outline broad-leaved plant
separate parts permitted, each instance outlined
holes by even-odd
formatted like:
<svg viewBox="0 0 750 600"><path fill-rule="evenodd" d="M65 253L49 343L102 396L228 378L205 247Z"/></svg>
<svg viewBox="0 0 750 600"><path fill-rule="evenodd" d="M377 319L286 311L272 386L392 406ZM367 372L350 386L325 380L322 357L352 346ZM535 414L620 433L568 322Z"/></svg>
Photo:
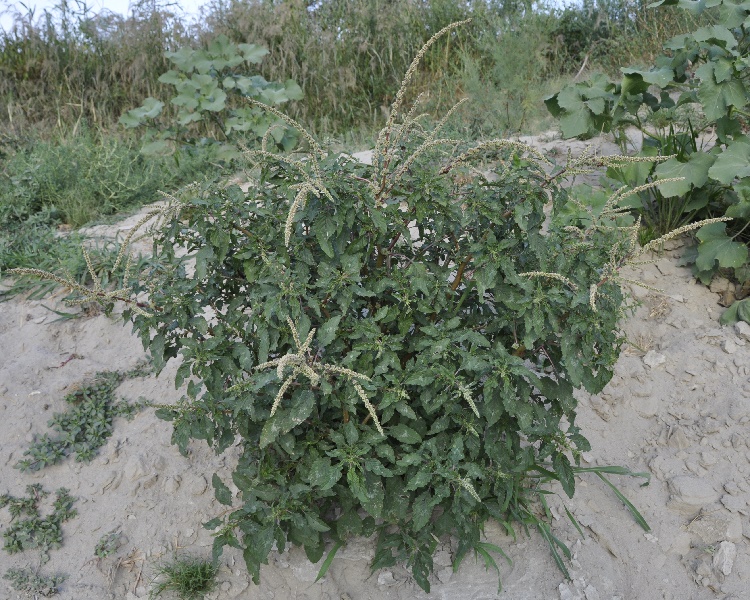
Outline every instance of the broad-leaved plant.
<svg viewBox="0 0 750 600"><path fill-rule="evenodd" d="M632 143L632 128L639 129L643 142L637 149L642 156L665 156L669 159L657 164L636 164L608 170L608 176L619 184L638 186L648 182L660 183L632 197L631 206L641 214L650 236L656 236L698 219L721 216L731 217L732 223L716 222L703 226L697 233L698 246L688 260L694 263L696 276L708 283L720 268L731 269L740 283L750 281L747 244L750 221L750 139L746 134L750 90L747 83L747 69L750 64L750 3L732 0L662 0L651 7L674 5L698 15L712 9L716 23L675 37L664 44L665 52L650 69L622 68L623 77L619 83L597 74L585 82L571 84L545 101L550 112L559 118L564 137L589 136L611 131L625 152ZM736 306L731 313L733 319L739 315Z"/></svg>
<svg viewBox="0 0 750 600"><path fill-rule="evenodd" d="M204 49L183 48L164 54L175 67L159 77L159 81L174 88L175 94L170 103L176 108L166 113L164 103L153 97L147 98L141 107L130 110L121 117L119 122L127 128L143 127L147 128L146 141L141 151L147 154L166 154L174 151L174 144L196 143L203 140L219 143L221 155L227 158L239 156L235 143L269 136L280 149L289 150L297 143L297 133L283 122L257 107L257 102L273 106L303 98L302 89L293 81L269 82L259 75L250 75L245 72L248 64L258 64L269 50L253 44L235 44L224 35L220 35Z"/></svg>

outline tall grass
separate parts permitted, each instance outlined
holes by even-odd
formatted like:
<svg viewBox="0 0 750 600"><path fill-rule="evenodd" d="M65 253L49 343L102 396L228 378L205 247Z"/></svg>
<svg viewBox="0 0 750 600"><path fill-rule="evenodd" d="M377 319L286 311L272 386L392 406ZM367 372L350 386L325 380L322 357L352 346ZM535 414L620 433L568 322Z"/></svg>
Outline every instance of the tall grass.
<svg viewBox="0 0 750 600"><path fill-rule="evenodd" d="M169 67L163 52L187 45L200 46L223 32L234 41L262 44L271 51L258 70L268 80L294 79L303 87L305 99L288 108L292 115L320 135L379 127L412 57L431 35L449 23L471 17L473 23L455 32L446 43L434 46L424 59L413 90L430 90L430 106L441 111L463 94L471 93L480 100L466 117L469 128L487 116L485 128L518 129L537 122L542 110L540 100L550 81L576 74L582 64L614 73L621 64L647 63L664 38L690 27L668 10L646 10L646 0L588 0L564 8L531 0L318 0L211 0L197 24L191 24L174 11L168 0L141 0L126 19L108 12L96 14L81 0L61 0L55 8L41 14L17 13L14 27L0 33L0 128L13 139L33 132L72 135L84 122L97 129L113 130L120 115L151 96L168 102L167 89L156 80Z"/></svg>
<svg viewBox="0 0 750 600"><path fill-rule="evenodd" d="M8 30L0 30L0 122L8 136L28 135L30 130L54 134L67 133L74 134L83 121L94 127L108 129L114 125L123 111L139 105L146 96L159 94L158 76L168 68L163 53L194 41L180 18L157 3L146 7L145 2L137 5L127 20L110 12L93 13L84 2L71 3L67 0L60 0L56 7L37 15L32 11L14 13L14 25Z"/></svg>

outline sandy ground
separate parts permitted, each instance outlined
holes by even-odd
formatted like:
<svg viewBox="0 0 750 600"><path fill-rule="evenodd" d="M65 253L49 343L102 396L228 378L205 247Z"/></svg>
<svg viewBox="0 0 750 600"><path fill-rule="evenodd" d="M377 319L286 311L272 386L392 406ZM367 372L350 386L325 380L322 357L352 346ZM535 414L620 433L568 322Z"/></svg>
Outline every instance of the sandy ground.
<svg viewBox="0 0 750 600"><path fill-rule="evenodd" d="M641 480L613 476L613 480L641 512L651 527L650 534L641 530L614 494L593 476L579 479L573 501L561 493L550 498L556 535L569 545L574 556L568 565L573 580L565 580L553 562L545 542L535 533L512 540L495 527L487 527L486 538L504 549L513 562L510 566L498 557L504 590L498 593L498 577L470 556L455 574L450 567L452 548L448 541L438 550L431 594L423 594L403 567L369 573L368 563L373 554L373 540L355 540L339 552L326 577L315 584L318 567L309 563L300 549L272 554L257 586L249 581L240 553L225 549L216 590L206 597L213 600L246 599L368 600L426 598L465 600L649 600L750 599L750 328L720 327L719 294L695 282L688 269L677 265L683 249L678 241L652 263L629 274L667 293L632 289L639 306L623 327L630 341L617 364L616 375L601 395L580 394L579 423L594 449L584 457L588 465L619 465L653 474L650 485L640 488ZM140 343L130 333L130 327L102 315L63 321L43 306L60 307L54 299L36 303L17 299L0 305L0 492L20 496L28 484L40 483L49 491L65 485L77 499L78 516L63 525L64 543L41 569L41 574L68 573L58 597L64 600L145 599L158 564L178 553L209 558L212 536L201 524L226 509L214 499L210 476L216 471L227 481L238 452L233 448L217 457L201 442L194 442L186 459L170 444L171 426L146 409L130 421L117 418L113 435L90 464L69 460L32 474L12 468L33 440L48 431L47 419L65 408L62 396L98 371L133 368L145 356ZM172 364L159 376L126 380L118 391L126 399L148 398L164 404L180 398L172 382L176 365ZM120 531L122 546L110 557L95 562L93 550L104 533ZM29 551L12 555L0 551L0 569L40 566L38 554ZM0 598L24 598L0 579ZM138 218L96 231L114 236ZM582 537L565 517L566 506L584 528ZM11 523L8 508L0 510L0 532Z"/></svg>

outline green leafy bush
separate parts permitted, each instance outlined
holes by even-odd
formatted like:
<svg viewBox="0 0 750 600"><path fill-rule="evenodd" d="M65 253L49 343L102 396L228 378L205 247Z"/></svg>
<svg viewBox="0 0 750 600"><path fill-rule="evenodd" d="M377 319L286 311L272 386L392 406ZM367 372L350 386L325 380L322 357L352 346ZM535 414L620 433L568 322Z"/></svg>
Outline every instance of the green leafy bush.
<svg viewBox="0 0 750 600"><path fill-rule="evenodd" d="M439 136L450 113L435 126L423 125L416 108L402 111L404 92L428 46L456 25L437 33L412 64L376 143L373 166L325 151L302 129L311 153L301 156L275 155L265 148L248 153L257 168L249 191L218 182L193 187L154 214L161 226L153 229L159 264L133 285L127 312L160 370L169 358L182 357L175 384L187 383L187 395L177 405L160 406L157 415L174 423L173 440L184 454L191 439L203 439L219 452L237 443L243 451L231 478L242 498L240 502L217 474L212 479L217 500L234 510L205 524L216 531L213 554L216 561L226 545L240 549L255 582L273 546L302 545L311 561L321 560L328 542L334 543L320 571L324 574L337 550L352 536L378 534L373 570L405 561L420 586L429 591L432 556L441 538L457 536L456 568L471 550L494 566L490 551L503 552L480 538L487 519L541 532L563 572L568 549L551 531L544 499L554 481L572 497L577 472L592 471L614 489L605 474L634 474L618 467L585 469L576 465L589 444L576 424L575 388L599 392L610 379L622 340L617 323L624 311L619 269L655 245L637 249L635 226L619 225L628 195L623 189L595 208L570 207L561 179L589 168L634 163L640 159L584 155L547 174L542 156L526 145L502 139L473 144ZM109 304L128 295L72 285L81 296ZM642 527L649 527L631 504L616 491ZM489 159L493 176L470 165ZM299 126L269 106L270 114Z"/></svg>
<svg viewBox="0 0 750 600"><path fill-rule="evenodd" d="M302 90L294 81L288 80L284 83L270 83L259 75L248 76L240 67L246 63L259 64L268 50L253 44L234 44L225 35L220 35L209 44L207 50L186 48L164 54L175 67L158 77L161 83L173 86L175 94L170 103L178 108L176 114L163 115L164 103L152 97L147 98L141 107L127 111L118 122L130 128L147 125L149 141L141 148L145 154L165 154L173 151L173 140L182 143L194 143L202 136L220 142L237 141L239 136L250 134L251 139L261 139L269 134L279 148L289 151L297 141L296 133L260 109L253 101L276 105L302 98ZM225 145L225 155L234 156L237 151L232 145ZM231 96L248 99L252 102L232 101Z"/></svg>
<svg viewBox="0 0 750 600"><path fill-rule="evenodd" d="M665 52L650 69L622 68L622 81L617 83L601 75L579 84L572 84L546 100L548 108L558 118L565 137L588 136L611 131L625 152L629 147L628 128L637 128L643 136L642 146L637 148L642 156L664 156L669 159L656 165L640 164L621 169L610 169L607 175L620 184L636 186L651 182L658 182L634 196L632 205L642 216L651 236L656 236L698 219L725 216L733 220L728 224L719 222L706 225L697 232L697 251L692 258L697 276L707 283L720 268L731 269L741 283L750 280L747 243L750 220L750 140L747 136L747 107L750 94L745 80L750 48L745 29L750 15L750 5L728 1L688 2L668 0L651 5L676 5L697 15L708 9L715 10L716 23L670 39L664 45ZM716 133L714 139L705 139L712 132Z"/></svg>

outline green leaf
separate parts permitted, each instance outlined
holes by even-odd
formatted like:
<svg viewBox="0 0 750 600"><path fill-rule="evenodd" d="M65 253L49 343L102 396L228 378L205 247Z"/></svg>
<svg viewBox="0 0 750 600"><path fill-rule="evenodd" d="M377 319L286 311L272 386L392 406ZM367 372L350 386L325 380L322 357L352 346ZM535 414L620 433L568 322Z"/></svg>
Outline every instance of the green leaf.
<svg viewBox="0 0 750 600"><path fill-rule="evenodd" d="M217 501L226 506L232 506L232 494L230 490L222 481L218 475L215 472L212 477L212 483L214 488Z"/></svg>
<svg viewBox="0 0 750 600"><path fill-rule="evenodd" d="M701 79L697 94L702 104L706 118L710 121L715 121L727 114L729 106L734 106L741 109L747 104L747 92L741 80L735 79L717 84L714 78L712 66L704 64L695 71Z"/></svg>
<svg viewBox="0 0 750 600"><path fill-rule="evenodd" d="M324 521L319 518L319 516L311 512L307 512L305 515L308 524L313 530L321 533L326 532L330 530L330 528Z"/></svg>
<svg viewBox="0 0 750 600"><path fill-rule="evenodd" d="M243 43L236 46L246 61L253 64L258 64L262 61L263 57L269 53L268 49L264 47L253 44L249 44Z"/></svg>
<svg viewBox="0 0 750 600"><path fill-rule="evenodd" d="M580 89L575 86L566 86L556 97L556 104L559 109L561 130L564 138L570 138L579 136L589 134L593 127L593 123L590 110L581 97Z"/></svg>
<svg viewBox="0 0 750 600"><path fill-rule="evenodd" d="M267 558L274 542L274 526L271 524L253 532L251 536L248 536L248 544L244 550L243 555L248 571L251 575L254 583L259 584L260 578L260 564L267 564Z"/></svg>
<svg viewBox="0 0 750 600"><path fill-rule="evenodd" d="M145 99L141 107L129 112L132 113L137 113L141 119L146 118L152 119L158 117L161 113L164 106L164 103L154 98L150 97Z"/></svg>
<svg viewBox="0 0 750 600"><path fill-rule="evenodd" d="M708 271L714 268L716 263L721 267L727 268L731 267L738 268L748 261L748 247L744 244L735 241L726 234L726 223L721 222L705 225L699 229L696 235L700 241L698 248L698 256L696 260L696 267L701 271Z"/></svg>
<svg viewBox="0 0 750 600"><path fill-rule="evenodd" d="M616 486L609 481L603 474L604 471L599 470L595 470L596 475L609 487L610 487L618 498L629 510L638 524L643 530L647 532L651 530L651 528L637 509L619 490Z"/></svg>
<svg viewBox="0 0 750 600"><path fill-rule="evenodd" d="M666 86L674 80L674 73L672 69L665 67L661 68L647 71L630 68L622 68L620 69L623 74L623 78L621 86L621 94L624 96L629 94L634 95L640 94L647 91L650 85L655 85L662 88Z"/></svg>
<svg viewBox="0 0 750 600"><path fill-rule="evenodd" d="M227 95L222 89L215 89L211 95L201 100L200 105L200 109L212 112L218 112L222 110L226 107L226 101Z"/></svg>
<svg viewBox="0 0 750 600"><path fill-rule="evenodd" d="M143 124L143 119L137 114L132 110L125 113L119 118L118 123L123 126L129 128L133 128L139 126Z"/></svg>
<svg viewBox="0 0 750 600"><path fill-rule="evenodd" d="M726 185L731 184L735 178L742 178L750 175L750 144L743 142L735 142L728 145L721 154L717 156L715 162L708 172L708 175L714 179Z"/></svg>
<svg viewBox="0 0 750 600"><path fill-rule="evenodd" d="M157 80L162 83L176 86L184 81L185 77L177 71L173 70L169 70L161 75Z"/></svg>
<svg viewBox="0 0 750 600"><path fill-rule="evenodd" d="M413 429L403 424L397 424L399 425L387 428L389 435L406 444L419 444L422 440L421 436Z"/></svg>
<svg viewBox="0 0 750 600"><path fill-rule="evenodd" d="M428 489L416 497L412 505L412 526L415 531L420 531L426 526L433 514L435 505L439 502L438 498L433 496L430 490Z"/></svg>
<svg viewBox="0 0 750 600"><path fill-rule="evenodd" d="M332 465L330 458L320 458L313 462L307 475L307 479L312 486L321 490L327 490L332 488L340 479L342 475L342 464Z"/></svg>
<svg viewBox="0 0 750 600"><path fill-rule="evenodd" d="M326 574L331 565L336 554L340 548L344 545L343 541L337 540L323 562L316 578L315 581L316 582L323 578Z"/></svg>
<svg viewBox="0 0 750 600"><path fill-rule="evenodd" d="M709 42L717 44L726 50L734 49L737 45L737 40L730 30L726 26L718 25L713 25L702 27L693 32L694 39L699 42Z"/></svg>
<svg viewBox="0 0 750 600"><path fill-rule="evenodd" d="M708 181L709 171L716 159L713 155L703 152L696 152L691 154L687 162L681 162L675 157L657 165L655 172L657 179L677 178L682 177L681 181L662 183L658 188L665 197L681 196L686 194L694 187L702 187Z"/></svg>
<svg viewBox="0 0 750 600"><path fill-rule="evenodd" d="M146 144L141 148L140 152L145 155L150 156L165 156L172 153L172 146L167 140L157 140Z"/></svg>
<svg viewBox="0 0 750 600"><path fill-rule="evenodd" d="M553 463L553 468L566 494L571 498L573 497L575 490L575 476L568 459L561 451L554 454Z"/></svg>
<svg viewBox="0 0 750 600"><path fill-rule="evenodd" d="M259 442L260 448L264 448L278 439L278 437L304 422L311 414L315 405L315 397L312 391L308 390L304 390L293 396L294 404L288 409L279 408L276 414L272 417L268 419L262 429Z"/></svg>
<svg viewBox="0 0 750 600"><path fill-rule="evenodd" d="M285 83L285 91L286 97L290 100L302 100L304 96L302 89L294 80L289 79Z"/></svg>
<svg viewBox="0 0 750 600"><path fill-rule="evenodd" d="M326 231L321 227L315 228L315 235L320 247L326 255L330 258L335 258L335 253L333 247L330 240L330 233Z"/></svg>
<svg viewBox="0 0 750 600"><path fill-rule="evenodd" d="M333 317L324 323L319 329L317 333L317 337L320 345L324 347L330 344L335 339L338 326L343 316L339 315L334 317Z"/></svg>

